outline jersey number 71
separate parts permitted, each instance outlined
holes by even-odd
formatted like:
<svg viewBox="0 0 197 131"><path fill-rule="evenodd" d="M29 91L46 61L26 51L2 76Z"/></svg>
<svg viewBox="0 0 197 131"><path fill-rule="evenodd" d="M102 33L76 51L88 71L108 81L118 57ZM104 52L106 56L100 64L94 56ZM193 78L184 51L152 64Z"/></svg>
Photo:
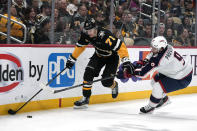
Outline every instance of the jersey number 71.
<svg viewBox="0 0 197 131"><path fill-rule="evenodd" d="M110 45L111 47L112 43L111 40L115 40L116 39L112 36L108 36L110 37L106 39L105 43Z"/></svg>

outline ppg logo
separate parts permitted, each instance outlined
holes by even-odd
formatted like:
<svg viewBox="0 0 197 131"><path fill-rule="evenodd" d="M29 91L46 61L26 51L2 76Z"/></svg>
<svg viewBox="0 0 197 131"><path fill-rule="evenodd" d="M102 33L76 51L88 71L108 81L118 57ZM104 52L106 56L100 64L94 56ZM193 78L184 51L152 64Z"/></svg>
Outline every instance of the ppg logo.
<svg viewBox="0 0 197 131"><path fill-rule="evenodd" d="M68 58L70 54L71 53L53 53L49 56L48 63L48 81L49 81L54 77L66 67L66 63ZM49 86L54 87L52 88L63 87L72 86L74 84L75 80L75 66L73 66L73 68L69 70L67 70L61 73Z"/></svg>

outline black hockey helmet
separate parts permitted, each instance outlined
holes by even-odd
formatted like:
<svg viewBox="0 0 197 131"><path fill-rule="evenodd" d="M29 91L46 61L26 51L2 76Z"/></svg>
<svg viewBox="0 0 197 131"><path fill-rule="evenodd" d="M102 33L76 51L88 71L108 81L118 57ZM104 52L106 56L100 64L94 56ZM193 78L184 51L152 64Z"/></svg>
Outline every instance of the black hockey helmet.
<svg viewBox="0 0 197 131"><path fill-rule="evenodd" d="M86 19L86 20L84 24L84 28L85 30L89 30L96 27L96 22L94 18L90 18Z"/></svg>

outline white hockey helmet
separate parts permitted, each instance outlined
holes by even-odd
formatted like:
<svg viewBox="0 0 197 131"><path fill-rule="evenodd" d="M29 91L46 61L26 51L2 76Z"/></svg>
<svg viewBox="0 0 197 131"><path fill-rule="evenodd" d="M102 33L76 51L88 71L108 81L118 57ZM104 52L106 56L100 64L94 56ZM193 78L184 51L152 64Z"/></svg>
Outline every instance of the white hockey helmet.
<svg viewBox="0 0 197 131"><path fill-rule="evenodd" d="M162 36L158 36L156 37L153 39L152 39L151 43L151 47L152 47L158 50L159 52L161 48L167 48L165 47L169 44L167 44L167 40Z"/></svg>

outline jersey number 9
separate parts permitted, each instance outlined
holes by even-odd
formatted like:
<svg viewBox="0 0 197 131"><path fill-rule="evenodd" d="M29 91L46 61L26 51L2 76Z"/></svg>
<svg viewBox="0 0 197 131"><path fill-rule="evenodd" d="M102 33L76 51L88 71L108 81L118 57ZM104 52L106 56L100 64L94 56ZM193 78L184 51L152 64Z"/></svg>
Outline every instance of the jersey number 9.
<svg viewBox="0 0 197 131"><path fill-rule="evenodd" d="M185 62L183 58L180 54L175 51L174 52L174 57L177 58L181 63L182 61L184 66L185 64Z"/></svg>

